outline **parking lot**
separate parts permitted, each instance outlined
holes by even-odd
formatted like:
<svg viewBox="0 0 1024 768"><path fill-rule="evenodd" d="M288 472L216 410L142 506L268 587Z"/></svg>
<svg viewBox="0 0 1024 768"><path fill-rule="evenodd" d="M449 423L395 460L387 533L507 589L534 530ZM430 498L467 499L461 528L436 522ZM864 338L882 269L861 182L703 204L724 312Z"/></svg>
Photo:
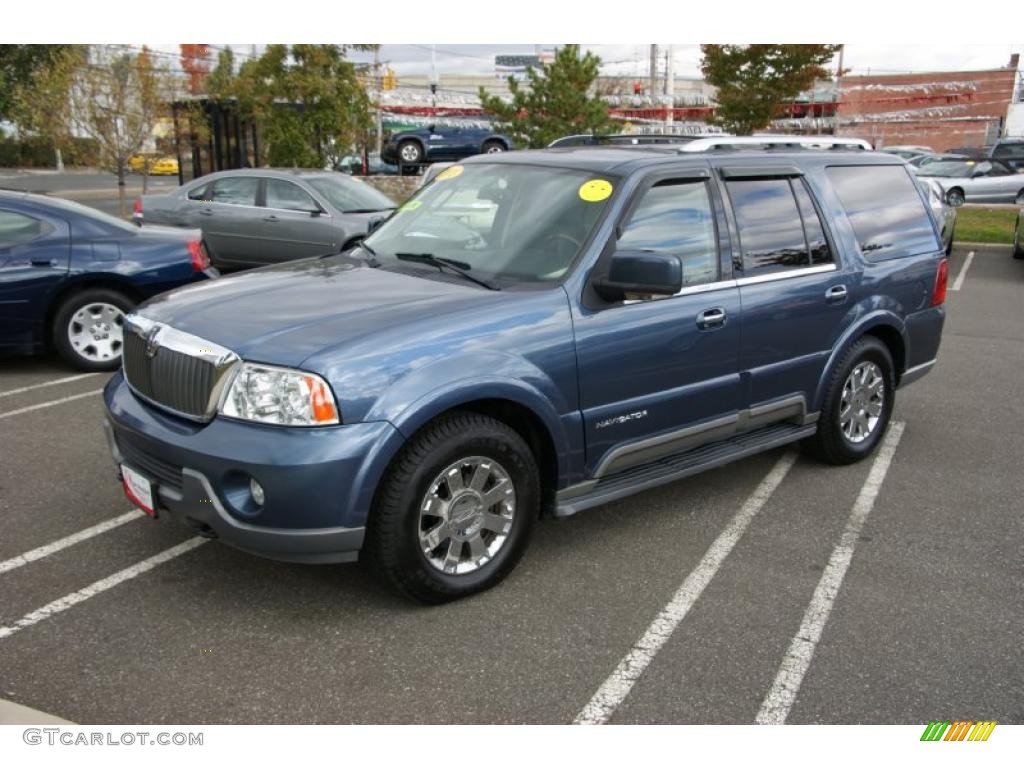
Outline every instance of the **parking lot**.
<svg viewBox="0 0 1024 768"><path fill-rule="evenodd" d="M560 521L543 520L521 565L497 589L441 608L415 606L383 587L363 565L301 566L260 560L132 512L118 484L101 427L103 375L78 375L54 358L0 360L0 697L80 723L511 723L751 723L781 709L788 723L926 723L939 718L1024 723L1024 537L1024 263L1010 259L1007 249L956 249L951 263L947 321L938 365L927 378L898 394L893 431L878 457L844 468L828 467L784 451L768 453Z"/></svg>

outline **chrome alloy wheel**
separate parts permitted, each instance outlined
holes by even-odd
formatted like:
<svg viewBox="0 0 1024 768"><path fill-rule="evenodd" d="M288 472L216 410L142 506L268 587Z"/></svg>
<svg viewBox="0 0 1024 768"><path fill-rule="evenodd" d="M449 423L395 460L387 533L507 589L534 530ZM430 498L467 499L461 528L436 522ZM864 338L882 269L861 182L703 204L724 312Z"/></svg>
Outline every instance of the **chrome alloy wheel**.
<svg viewBox="0 0 1024 768"><path fill-rule="evenodd" d="M885 403L885 391L883 374L879 366L871 361L864 361L856 366L845 381L842 391L839 414L840 427L844 435L851 443L858 444L870 437L874 432L880 420Z"/></svg>
<svg viewBox="0 0 1024 768"><path fill-rule="evenodd" d="M474 572L493 559L505 544L511 529L516 507L515 489L507 471L493 459L474 456L454 461L432 481L420 505L419 526L419 540L422 552L431 566L446 574L459 575Z"/></svg>
<svg viewBox="0 0 1024 768"><path fill-rule="evenodd" d="M500 153L505 151L504 147L501 144L493 143L486 148L485 153L488 154Z"/></svg>
<svg viewBox="0 0 1024 768"><path fill-rule="evenodd" d="M81 307L72 315L67 328L67 337L75 351L85 359L98 362L108 361L120 356L123 344L123 331L124 311L117 306L107 303L90 303Z"/></svg>
<svg viewBox="0 0 1024 768"><path fill-rule="evenodd" d="M409 163L414 163L420 161L420 151L415 144L409 143L402 147L400 153L401 159Z"/></svg>

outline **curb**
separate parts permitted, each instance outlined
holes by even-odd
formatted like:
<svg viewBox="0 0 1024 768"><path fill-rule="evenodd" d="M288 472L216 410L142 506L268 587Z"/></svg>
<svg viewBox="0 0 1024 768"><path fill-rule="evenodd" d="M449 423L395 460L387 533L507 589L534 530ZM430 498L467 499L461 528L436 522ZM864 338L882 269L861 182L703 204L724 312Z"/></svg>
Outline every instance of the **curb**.
<svg viewBox="0 0 1024 768"><path fill-rule="evenodd" d="M7 700L0 699L0 725L75 725L72 722Z"/></svg>
<svg viewBox="0 0 1024 768"><path fill-rule="evenodd" d="M1012 248L1012 243L1007 243L1003 244L997 243L982 243L959 241L955 241L953 245L954 249L961 249L987 252L1002 252L1007 251Z"/></svg>

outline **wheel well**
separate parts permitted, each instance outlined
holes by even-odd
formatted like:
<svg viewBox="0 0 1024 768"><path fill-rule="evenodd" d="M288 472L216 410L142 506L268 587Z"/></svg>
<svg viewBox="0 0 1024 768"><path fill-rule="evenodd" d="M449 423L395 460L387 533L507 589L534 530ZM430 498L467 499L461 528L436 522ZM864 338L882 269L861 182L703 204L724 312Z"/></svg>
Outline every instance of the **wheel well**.
<svg viewBox="0 0 1024 768"><path fill-rule="evenodd" d="M513 401L498 399L483 399L462 404L450 410L461 410L473 412L493 418L509 426L521 436L530 448L537 463L542 488L543 510L553 509L558 470L558 459L552 439L548 430L541 419L530 409Z"/></svg>
<svg viewBox="0 0 1024 768"><path fill-rule="evenodd" d="M502 139L498 137L491 137L484 140L481 147L485 147L489 144L500 144L508 149L508 144Z"/></svg>
<svg viewBox="0 0 1024 768"><path fill-rule="evenodd" d="M44 326L42 330L43 340L48 347L52 344L52 328L54 319L60 307L69 296L87 289L102 288L116 291L123 294L138 304L144 297L136 288L129 283L106 277L98 277L96 278L84 278L62 286L52 298L47 309Z"/></svg>
<svg viewBox="0 0 1024 768"><path fill-rule="evenodd" d="M881 325L871 328L863 334L876 337L886 345L894 362L897 385L905 369L905 347L903 339L899 332L890 326Z"/></svg>

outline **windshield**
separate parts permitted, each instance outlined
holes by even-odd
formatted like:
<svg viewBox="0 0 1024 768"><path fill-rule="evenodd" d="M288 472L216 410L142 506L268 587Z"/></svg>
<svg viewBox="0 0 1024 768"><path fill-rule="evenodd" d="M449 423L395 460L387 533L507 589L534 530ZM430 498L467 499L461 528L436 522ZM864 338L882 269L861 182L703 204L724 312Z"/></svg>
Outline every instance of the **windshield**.
<svg viewBox="0 0 1024 768"><path fill-rule="evenodd" d="M566 169L524 165L482 164L455 165L442 172L365 241L383 266L409 268L409 263L401 255L426 255L460 262L478 278L534 282L556 281L565 274L606 209L617 177Z"/></svg>
<svg viewBox="0 0 1024 768"><path fill-rule="evenodd" d="M343 213L362 211L372 211L389 210L395 207L394 202L377 190L363 182L340 176L318 176L305 179L307 183L324 196L335 209Z"/></svg>
<svg viewBox="0 0 1024 768"><path fill-rule="evenodd" d="M951 160L939 160L922 165L918 171L918 176L943 177L969 177L975 164L973 161Z"/></svg>

